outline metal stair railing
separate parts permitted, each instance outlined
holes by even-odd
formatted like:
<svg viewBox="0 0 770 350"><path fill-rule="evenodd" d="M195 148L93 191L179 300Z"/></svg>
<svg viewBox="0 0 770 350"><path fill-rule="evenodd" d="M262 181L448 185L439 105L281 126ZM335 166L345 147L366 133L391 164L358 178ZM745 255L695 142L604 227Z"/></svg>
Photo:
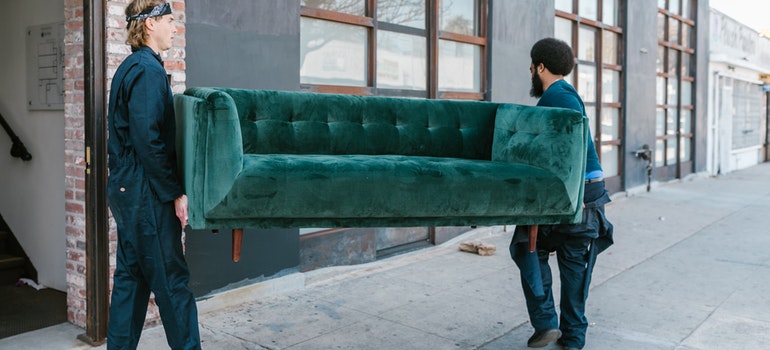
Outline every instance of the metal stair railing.
<svg viewBox="0 0 770 350"><path fill-rule="evenodd" d="M32 155L28 151L23 143L19 138L14 132L6 121L4 117L0 113L0 124L9 136L12 142L12 147L10 152L12 157L20 158L24 161L28 161L32 159Z"/></svg>

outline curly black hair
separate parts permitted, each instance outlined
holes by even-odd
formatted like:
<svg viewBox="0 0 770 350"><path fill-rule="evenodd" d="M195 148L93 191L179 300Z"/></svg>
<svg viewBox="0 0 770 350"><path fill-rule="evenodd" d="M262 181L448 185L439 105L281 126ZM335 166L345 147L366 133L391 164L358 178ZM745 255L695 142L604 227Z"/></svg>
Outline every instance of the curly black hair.
<svg viewBox="0 0 770 350"><path fill-rule="evenodd" d="M561 40L553 38L545 38L534 44L530 53L532 64L537 67L541 62L552 74L563 75L569 75L575 65L573 52L570 46L565 42Z"/></svg>

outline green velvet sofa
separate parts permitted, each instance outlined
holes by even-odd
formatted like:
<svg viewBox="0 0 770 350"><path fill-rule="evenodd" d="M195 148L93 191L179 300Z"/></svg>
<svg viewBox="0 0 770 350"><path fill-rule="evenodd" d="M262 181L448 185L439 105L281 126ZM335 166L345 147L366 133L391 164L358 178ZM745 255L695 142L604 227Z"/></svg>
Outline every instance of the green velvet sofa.
<svg viewBox="0 0 770 350"><path fill-rule="evenodd" d="M195 229L209 229L318 227L476 226L515 224L550 224L574 222L581 218L587 131L587 122L581 114L572 110L475 101L434 100L240 89L195 87L175 96L180 163L189 200L189 225Z"/></svg>

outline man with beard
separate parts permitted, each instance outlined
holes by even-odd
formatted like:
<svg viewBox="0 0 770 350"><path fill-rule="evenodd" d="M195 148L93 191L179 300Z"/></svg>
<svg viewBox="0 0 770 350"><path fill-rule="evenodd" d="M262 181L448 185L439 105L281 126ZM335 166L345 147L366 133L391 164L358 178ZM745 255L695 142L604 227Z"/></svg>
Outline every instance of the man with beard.
<svg viewBox="0 0 770 350"><path fill-rule="evenodd" d="M584 312L593 268L597 255L612 244L612 225L604 216L604 206L610 199L605 189L602 170L595 147L589 133L588 140L583 212L582 222L575 224L539 225L536 252L528 252L528 227L517 225L510 247L510 253L520 270L521 281L531 323L535 331L528 341L528 346L535 348L544 347L555 341L565 349L581 349L585 344L585 337L588 324ZM569 45L559 39L548 38L538 41L530 51L531 61L532 87L529 95L540 99L536 106L569 108L579 111L585 116L584 103L574 88L563 79L569 75L575 64L574 55ZM560 274L561 290L560 313L557 317L552 291L552 278L548 260L550 252L556 253Z"/></svg>

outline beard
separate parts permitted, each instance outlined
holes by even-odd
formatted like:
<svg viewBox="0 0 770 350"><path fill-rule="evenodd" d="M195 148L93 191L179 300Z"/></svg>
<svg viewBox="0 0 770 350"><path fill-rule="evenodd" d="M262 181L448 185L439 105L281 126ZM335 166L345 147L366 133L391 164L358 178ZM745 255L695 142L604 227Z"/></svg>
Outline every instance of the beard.
<svg viewBox="0 0 770 350"><path fill-rule="evenodd" d="M542 96L544 92L543 85L542 81L536 69L532 74L531 83L530 96L533 97L538 98Z"/></svg>

